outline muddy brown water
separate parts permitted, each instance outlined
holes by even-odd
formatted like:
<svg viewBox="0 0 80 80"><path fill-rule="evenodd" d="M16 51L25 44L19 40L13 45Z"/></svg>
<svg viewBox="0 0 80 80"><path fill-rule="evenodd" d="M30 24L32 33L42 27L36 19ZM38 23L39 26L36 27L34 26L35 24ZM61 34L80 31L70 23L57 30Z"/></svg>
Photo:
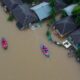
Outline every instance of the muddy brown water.
<svg viewBox="0 0 80 80"><path fill-rule="evenodd" d="M7 50L3 50L0 44L0 80L80 80L80 65L76 62L74 58L69 58L67 55L67 50L64 49L56 46L55 45L48 42L45 35L46 27L45 22L43 25L42 23L42 28L40 28L34 31L29 30L21 31L20 31L16 28L15 21L13 22L8 22L7 19L8 15L4 12L2 8L0 6L0 38L5 36L8 41L9 46ZM51 57L48 59L44 56L41 54L40 48L40 44L44 42L47 45L50 51Z"/></svg>

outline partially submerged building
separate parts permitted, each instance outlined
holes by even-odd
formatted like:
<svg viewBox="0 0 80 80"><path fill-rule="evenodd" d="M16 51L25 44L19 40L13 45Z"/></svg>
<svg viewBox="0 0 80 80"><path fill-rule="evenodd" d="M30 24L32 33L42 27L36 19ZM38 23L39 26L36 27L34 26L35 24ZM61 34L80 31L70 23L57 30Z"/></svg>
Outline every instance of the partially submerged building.
<svg viewBox="0 0 80 80"><path fill-rule="evenodd" d="M53 24L52 28L55 29L56 33L61 37L64 37L76 29L77 27L72 18L70 17L66 17L62 19L58 21L57 21Z"/></svg>
<svg viewBox="0 0 80 80"><path fill-rule="evenodd" d="M76 8L77 4L72 4L68 6L63 9L64 12L65 10L65 12L68 16L72 16L72 12L75 6Z"/></svg>
<svg viewBox="0 0 80 80"><path fill-rule="evenodd" d="M30 9L36 14L40 21L44 20L44 19L49 17L50 15L51 8L49 4L50 3L44 2L40 3L40 4L35 6Z"/></svg>
<svg viewBox="0 0 80 80"><path fill-rule="evenodd" d="M3 4L5 5L7 9L11 11L13 9L18 5L20 4L24 4L22 2L22 0L3 0Z"/></svg>
<svg viewBox="0 0 80 80"><path fill-rule="evenodd" d="M21 4L23 5L18 5L16 8L12 10L13 15L15 18L17 22L17 25L19 29L22 29L29 26L30 23L33 23L38 21L38 19L35 13L31 11L28 5L26 4Z"/></svg>

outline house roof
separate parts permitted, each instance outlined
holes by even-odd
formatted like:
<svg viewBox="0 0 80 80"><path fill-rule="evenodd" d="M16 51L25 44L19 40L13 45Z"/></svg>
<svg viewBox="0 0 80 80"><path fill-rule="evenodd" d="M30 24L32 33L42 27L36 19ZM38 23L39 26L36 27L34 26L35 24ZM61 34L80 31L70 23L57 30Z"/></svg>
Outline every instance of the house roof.
<svg viewBox="0 0 80 80"><path fill-rule="evenodd" d="M80 29L79 29L74 32L70 34L70 36L72 39L75 45L79 44L80 46Z"/></svg>
<svg viewBox="0 0 80 80"><path fill-rule="evenodd" d="M71 17L68 17L64 18L61 20L55 22L54 25L57 30L58 30L61 35L67 34L71 32L77 28L75 23L73 21Z"/></svg>
<svg viewBox="0 0 80 80"><path fill-rule="evenodd" d="M36 20L36 15L33 13L32 12L27 4L21 4L23 5L18 5L14 10L13 8L13 12L12 10L14 16L19 23L23 25L26 24L30 23Z"/></svg>
<svg viewBox="0 0 80 80"><path fill-rule="evenodd" d="M57 11L59 11L63 9L63 8L67 6L68 5L61 0L56 0L56 2L55 7Z"/></svg>
<svg viewBox="0 0 80 80"><path fill-rule="evenodd" d="M49 5L49 3L45 2L44 2L40 3L40 4L33 7L30 9L33 10L35 12L38 17L40 21L50 16L50 12L51 8Z"/></svg>
<svg viewBox="0 0 80 80"><path fill-rule="evenodd" d="M72 12L75 6L77 6L77 4L73 4L71 5L70 5L63 9L67 14L69 16L73 15L72 14Z"/></svg>
<svg viewBox="0 0 80 80"><path fill-rule="evenodd" d="M7 9L11 9L9 10L14 9L12 8L16 7L17 4L23 4L22 1L23 0L3 0L4 4L9 8Z"/></svg>

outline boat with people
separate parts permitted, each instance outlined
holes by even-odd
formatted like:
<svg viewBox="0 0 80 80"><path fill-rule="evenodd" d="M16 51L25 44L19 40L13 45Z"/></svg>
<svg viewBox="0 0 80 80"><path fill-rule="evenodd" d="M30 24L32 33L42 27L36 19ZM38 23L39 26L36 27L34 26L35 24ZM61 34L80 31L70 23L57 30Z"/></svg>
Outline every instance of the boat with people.
<svg viewBox="0 0 80 80"><path fill-rule="evenodd" d="M1 45L3 49L7 49L8 47L8 43L6 39L4 38L2 38L1 41Z"/></svg>
<svg viewBox="0 0 80 80"><path fill-rule="evenodd" d="M41 47L40 47L43 54L44 55L47 57L50 57L49 51L48 47L44 44L41 44Z"/></svg>

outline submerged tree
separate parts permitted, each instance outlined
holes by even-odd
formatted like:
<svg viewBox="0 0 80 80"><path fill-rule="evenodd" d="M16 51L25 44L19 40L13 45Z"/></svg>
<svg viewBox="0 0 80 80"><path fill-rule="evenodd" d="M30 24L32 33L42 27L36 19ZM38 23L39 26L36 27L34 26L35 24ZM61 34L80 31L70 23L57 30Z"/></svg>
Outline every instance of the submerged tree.
<svg viewBox="0 0 80 80"><path fill-rule="evenodd" d="M75 20L75 24L76 22L77 26L80 26L80 5L79 5L75 7L72 12L72 15L76 17L74 18Z"/></svg>
<svg viewBox="0 0 80 80"><path fill-rule="evenodd" d="M80 1L80 0L62 0L69 5L70 4L75 3L79 3Z"/></svg>
<svg viewBox="0 0 80 80"><path fill-rule="evenodd" d="M55 21L56 11L55 7L56 1L57 0L49 0L50 6L51 6L51 10L50 15L51 13L52 22Z"/></svg>

